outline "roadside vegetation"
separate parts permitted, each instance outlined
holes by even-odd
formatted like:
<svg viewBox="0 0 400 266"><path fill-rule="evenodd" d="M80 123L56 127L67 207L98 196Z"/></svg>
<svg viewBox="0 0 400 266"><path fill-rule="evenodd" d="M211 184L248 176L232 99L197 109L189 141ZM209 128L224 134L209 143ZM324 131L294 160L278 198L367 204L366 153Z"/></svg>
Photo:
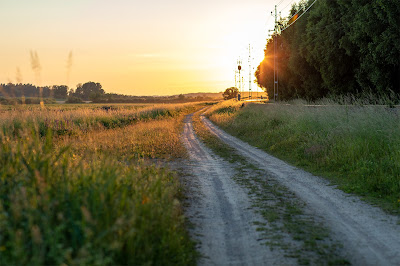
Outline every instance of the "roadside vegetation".
<svg viewBox="0 0 400 266"><path fill-rule="evenodd" d="M234 181L247 190L252 203L252 208L266 220L252 222L257 226L257 231L262 232L259 240L271 249L279 248L285 252L285 256L295 258L299 265L311 265L315 264L320 265L349 265L348 261L342 257L341 251L342 245L331 239L330 230L323 225L319 219L308 213L305 209L305 203L300 200L291 192L272 177L268 175L264 171L247 161L246 158L238 154L235 149L222 142L218 137L211 133L201 120L201 111L193 115L193 125L196 133L203 142L219 156L230 162L235 170L235 175L232 177ZM235 106L240 106L236 101Z"/></svg>
<svg viewBox="0 0 400 266"><path fill-rule="evenodd" d="M184 147L179 141L184 115L201 108L201 104L179 104L150 106L116 105L111 108L98 106L29 108L25 106L0 109L0 265L46 264L89 265L176 265L188 265L195 264L197 256L194 245L185 229L185 223L180 204L181 186L175 173L153 164L153 159L164 161L186 156Z"/></svg>
<svg viewBox="0 0 400 266"><path fill-rule="evenodd" d="M279 73L279 89L279 100L289 100L299 98L313 100L331 96L337 97L349 94L360 96L365 93L371 93L376 96L396 94L400 93L400 39L399 21L400 1L350 1L346 0L328 1L300 0L293 3L288 16L280 19L277 25L282 31L278 34L274 34L268 40L264 50L264 59L258 66L255 74L257 83L267 91L270 96L274 96L274 68L273 59L276 55L276 66Z"/></svg>
<svg viewBox="0 0 400 266"><path fill-rule="evenodd" d="M282 159L316 174L327 177L345 191L360 195L393 213L400 213L400 126L399 109L385 106L339 105L329 101L320 106L308 106L300 102L292 104L247 104L243 109L238 101L230 100L214 106L207 111L207 116L215 123L231 134Z"/></svg>

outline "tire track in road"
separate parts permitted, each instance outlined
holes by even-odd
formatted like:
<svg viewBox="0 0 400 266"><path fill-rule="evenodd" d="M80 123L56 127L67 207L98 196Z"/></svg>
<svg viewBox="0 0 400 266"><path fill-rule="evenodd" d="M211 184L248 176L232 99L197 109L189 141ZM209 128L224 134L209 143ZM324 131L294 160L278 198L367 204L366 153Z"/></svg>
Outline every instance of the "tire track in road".
<svg viewBox="0 0 400 266"><path fill-rule="evenodd" d="M191 176L187 177L185 182L189 182L190 192L187 196L191 202L191 206L186 209L186 215L195 226L191 233L200 243L199 249L203 256L199 264L212 265L283 265L296 264L294 259L284 257L284 253L277 249L272 251L259 240L261 236L253 222L263 220L261 216L252 210L250 200L246 191L232 180L234 166L214 154L199 141L195 135L192 123L192 115L188 115L184 122L184 132L182 138L190 157L190 163Z"/></svg>
<svg viewBox="0 0 400 266"><path fill-rule="evenodd" d="M257 166L273 176L277 180L296 194L299 198L305 202L310 210L317 215L322 216L326 225L332 230L334 238L342 243L346 252L346 256L352 264L359 265L400 265L400 230L399 217L389 215L384 213L381 209L369 205L355 196L349 195L329 185L329 182L288 164L228 134L217 127L202 115L201 117L203 123L207 126L209 130L224 142L235 149L238 153L246 158Z"/></svg>

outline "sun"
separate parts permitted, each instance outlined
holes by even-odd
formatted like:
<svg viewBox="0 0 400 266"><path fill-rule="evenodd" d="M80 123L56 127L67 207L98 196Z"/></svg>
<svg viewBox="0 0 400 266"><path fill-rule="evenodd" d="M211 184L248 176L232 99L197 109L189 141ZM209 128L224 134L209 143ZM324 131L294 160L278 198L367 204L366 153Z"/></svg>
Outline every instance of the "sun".
<svg viewBox="0 0 400 266"><path fill-rule="evenodd" d="M241 76L247 85L250 77L254 81L255 79L254 74L258 66L264 58L264 51L267 40L267 33L265 33L263 27L255 27L253 24L252 27L246 27L246 25L240 25L230 32L224 33L221 42L224 48L220 50L220 54L217 56L219 65L223 70L225 78L231 80L234 84L235 80L235 72L237 69L239 59L242 64ZM253 81L252 90L261 90L255 82ZM251 65L251 76L249 76L249 68ZM250 52L250 63L249 60L249 50Z"/></svg>

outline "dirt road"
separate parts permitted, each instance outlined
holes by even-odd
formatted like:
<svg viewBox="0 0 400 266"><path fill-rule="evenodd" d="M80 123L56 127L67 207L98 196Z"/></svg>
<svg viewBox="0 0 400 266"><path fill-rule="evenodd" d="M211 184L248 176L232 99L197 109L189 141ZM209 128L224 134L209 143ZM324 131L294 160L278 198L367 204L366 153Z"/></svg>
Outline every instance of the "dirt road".
<svg viewBox="0 0 400 266"><path fill-rule="evenodd" d="M200 243L199 249L203 256L199 264L204 265L261 265L267 264L279 265L296 263L293 259L284 257L283 253L278 250L272 251L260 241L261 236L253 222L263 219L251 209L251 204L247 193L231 179L234 174L232 165L215 155L200 142L194 132L190 114L185 120L183 140L190 156L190 162L188 166L191 170L191 175L186 178L190 190L189 194L191 205L186 211L186 215L194 225L192 234Z"/></svg>
<svg viewBox="0 0 400 266"><path fill-rule="evenodd" d="M290 165L222 131L202 116L202 120L209 129L224 142L234 148L240 154L272 176L286 187L295 193L298 198L305 202L311 213L323 217L324 223L330 228L333 233L332 237L342 243L345 256L352 264L359 265L400 265L400 228L399 217L388 215L378 208L368 205L354 196L349 195L329 185L327 181ZM196 141L194 136L187 139L187 146ZM218 161L214 160L212 166L218 168ZM230 200L235 200L236 195L234 191ZM189 128L185 129L185 135L189 134ZM225 188L223 192L228 193L229 188ZM210 196L217 191L209 192ZM215 189L210 184L210 190ZM202 146L198 142L194 145ZM215 176L220 175L215 172Z"/></svg>

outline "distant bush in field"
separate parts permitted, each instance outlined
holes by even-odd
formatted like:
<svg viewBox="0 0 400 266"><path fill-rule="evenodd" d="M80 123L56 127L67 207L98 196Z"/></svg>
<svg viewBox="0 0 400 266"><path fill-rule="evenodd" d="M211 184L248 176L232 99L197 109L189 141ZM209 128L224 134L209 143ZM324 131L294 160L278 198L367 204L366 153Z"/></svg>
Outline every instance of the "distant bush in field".
<svg viewBox="0 0 400 266"><path fill-rule="evenodd" d="M83 103L83 100L81 98L74 96L68 96L67 101L66 99L66 103Z"/></svg>

